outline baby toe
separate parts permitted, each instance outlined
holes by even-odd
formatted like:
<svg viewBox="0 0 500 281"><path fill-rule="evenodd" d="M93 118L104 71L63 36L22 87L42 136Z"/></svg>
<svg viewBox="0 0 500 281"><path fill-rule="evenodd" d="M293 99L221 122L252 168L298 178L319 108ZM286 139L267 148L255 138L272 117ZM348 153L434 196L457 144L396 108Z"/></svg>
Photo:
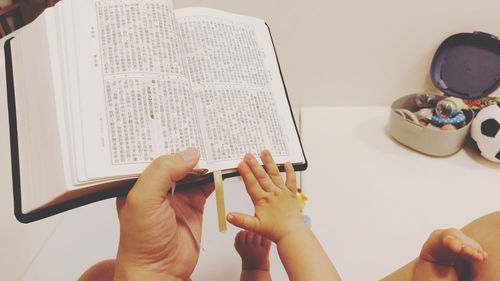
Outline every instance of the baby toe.
<svg viewBox="0 0 500 281"><path fill-rule="evenodd" d="M265 248L269 248L271 244L271 241L268 239L263 237L261 242L261 246Z"/></svg>
<svg viewBox="0 0 500 281"><path fill-rule="evenodd" d="M464 245L462 241L457 237L454 235L447 235L443 237L443 245L448 248L448 249L454 253L460 253Z"/></svg>
<svg viewBox="0 0 500 281"><path fill-rule="evenodd" d="M256 235L258 234L254 235L254 237L253 242L252 240L254 246L260 246L262 239L261 235Z"/></svg>
<svg viewBox="0 0 500 281"><path fill-rule="evenodd" d="M246 232L246 237L245 242L248 246L249 245L253 244L253 242L255 234L252 232Z"/></svg>

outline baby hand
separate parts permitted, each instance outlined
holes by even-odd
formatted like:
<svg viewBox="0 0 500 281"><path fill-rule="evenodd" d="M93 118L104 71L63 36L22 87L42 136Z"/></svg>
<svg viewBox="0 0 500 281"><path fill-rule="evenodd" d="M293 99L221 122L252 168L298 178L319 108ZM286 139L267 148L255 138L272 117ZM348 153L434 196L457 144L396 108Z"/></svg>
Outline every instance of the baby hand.
<svg viewBox="0 0 500 281"><path fill-rule="evenodd" d="M295 172L291 163L285 163L286 183L284 182L274 161L269 151L265 150L260 157L266 169L262 167L252 154L245 155L244 160L238 166L238 170L244 181L247 191L250 196L255 207L255 216L232 212L228 214L227 219L231 224L256 233L261 235L277 243L284 237L289 234L306 226L301 219L301 214L298 205L296 191L297 193Z"/></svg>

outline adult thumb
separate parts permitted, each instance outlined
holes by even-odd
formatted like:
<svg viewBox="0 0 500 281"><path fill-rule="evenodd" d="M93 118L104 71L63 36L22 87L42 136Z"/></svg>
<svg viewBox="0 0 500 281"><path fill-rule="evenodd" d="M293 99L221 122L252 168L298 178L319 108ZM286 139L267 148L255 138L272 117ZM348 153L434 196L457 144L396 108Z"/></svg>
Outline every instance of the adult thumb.
<svg viewBox="0 0 500 281"><path fill-rule="evenodd" d="M200 156L198 150L195 148L190 148L175 154L161 156L155 159L144 171L139 178L136 183L127 196L132 200L137 199L138 203L148 202L147 204L158 202L159 203L163 202L172 184L182 179L194 168L198 161Z"/></svg>

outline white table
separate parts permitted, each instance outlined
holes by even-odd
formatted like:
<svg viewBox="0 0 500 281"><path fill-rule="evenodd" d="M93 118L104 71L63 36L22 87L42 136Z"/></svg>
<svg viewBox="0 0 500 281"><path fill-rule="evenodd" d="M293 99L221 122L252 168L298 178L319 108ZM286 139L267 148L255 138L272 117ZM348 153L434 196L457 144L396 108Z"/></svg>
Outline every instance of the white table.
<svg viewBox="0 0 500 281"><path fill-rule="evenodd" d="M498 184L500 165L488 162L475 153L472 148L466 147L451 157L441 158L429 157L402 146L390 137L387 126L389 107L340 107L336 108L303 108L301 116L303 143L310 165L308 170L303 173L303 185L309 200L305 212L312 217L312 228L336 266L345 281L378 280L416 257L430 232L436 228L461 227L476 218L499 209L500 188Z"/></svg>
<svg viewBox="0 0 500 281"><path fill-rule="evenodd" d="M387 133L388 107L339 107L335 108L303 108L301 116L303 143L310 166L302 177L304 191L310 197L304 210L312 219L312 228L337 267L344 280L349 281L379 279L405 264L417 255L422 244L433 229L447 227L461 227L475 218L497 210L500 189L495 183L500 167L485 161L467 147L449 158L437 158L425 156L399 145ZM0 254L0 264L5 280L74 280L86 269L97 261L114 257L117 247L119 230L113 200L107 200L86 206L28 225L19 224L13 217L10 177L5 168L9 164L7 157L2 157L0 176L2 180L0 202L2 250ZM218 233L215 200L213 195L207 202L203 230L203 248L198 265L192 277L193 281L204 280L239 280L240 260L233 247L233 240L237 229L232 227L224 234ZM250 201L239 178L225 180L226 206L228 211L253 212ZM273 280L288 280L274 248L271 254L271 265ZM8 151L2 138L2 156Z"/></svg>

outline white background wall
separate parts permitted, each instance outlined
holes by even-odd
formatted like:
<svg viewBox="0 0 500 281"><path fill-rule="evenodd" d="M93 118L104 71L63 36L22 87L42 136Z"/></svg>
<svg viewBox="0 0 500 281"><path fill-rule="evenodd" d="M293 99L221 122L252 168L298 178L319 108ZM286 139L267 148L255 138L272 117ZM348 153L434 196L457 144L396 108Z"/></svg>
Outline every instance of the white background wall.
<svg viewBox="0 0 500 281"><path fill-rule="evenodd" d="M3 7L13 2L11 1L13 0L0 0L0 7Z"/></svg>
<svg viewBox="0 0 500 281"><path fill-rule="evenodd" d="M368 105L388 105L397 97L418 91L434 89L429 77L429 70L433 54L441 42L452 34L477 30L500 35L500 0L390 0L366 1L312 0L304 1L292 0L174 0L174 7L204 6L257 17L265 19L271 27L286 84L292 103L297 106Z"/></svg>

